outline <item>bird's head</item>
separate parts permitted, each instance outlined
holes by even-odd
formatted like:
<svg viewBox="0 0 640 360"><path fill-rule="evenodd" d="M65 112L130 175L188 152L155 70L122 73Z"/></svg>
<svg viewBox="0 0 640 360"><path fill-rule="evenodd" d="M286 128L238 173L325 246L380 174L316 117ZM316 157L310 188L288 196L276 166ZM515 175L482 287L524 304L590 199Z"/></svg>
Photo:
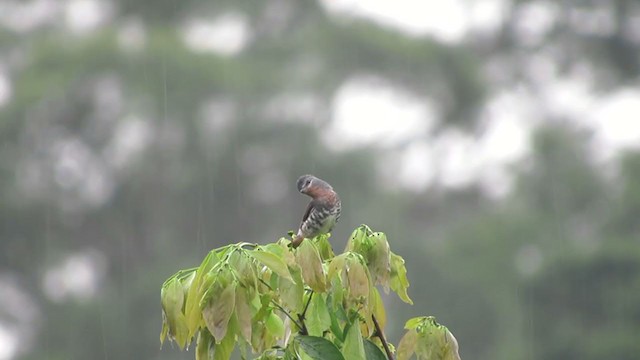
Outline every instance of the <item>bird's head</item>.
<svg viewBox="0 0 640 360"><path fill-rule="evenodd" d="M313 197L323 190L332 190L332 187L326 182L312 175L304 175L299 177L297 181L297 185L298 191L302 193Z"/></svg>

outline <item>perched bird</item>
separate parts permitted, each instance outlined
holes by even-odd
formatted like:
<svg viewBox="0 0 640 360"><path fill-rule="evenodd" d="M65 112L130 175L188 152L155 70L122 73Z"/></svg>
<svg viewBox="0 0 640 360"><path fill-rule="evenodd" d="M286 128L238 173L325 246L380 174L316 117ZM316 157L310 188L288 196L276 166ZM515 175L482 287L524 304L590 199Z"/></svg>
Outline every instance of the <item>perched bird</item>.
<svg viewBox="0 0 640 360"><path fill-rule="evenodd" d="M318 235L330 232L339 219L341 211L341 202L339 196L328 183L312 175L303 175L298 178L297 183L297 187L300 192L313 198L306 209L297 233L292 240L292 244L294 248L299 246L305 238L312 238Z"/></svg>

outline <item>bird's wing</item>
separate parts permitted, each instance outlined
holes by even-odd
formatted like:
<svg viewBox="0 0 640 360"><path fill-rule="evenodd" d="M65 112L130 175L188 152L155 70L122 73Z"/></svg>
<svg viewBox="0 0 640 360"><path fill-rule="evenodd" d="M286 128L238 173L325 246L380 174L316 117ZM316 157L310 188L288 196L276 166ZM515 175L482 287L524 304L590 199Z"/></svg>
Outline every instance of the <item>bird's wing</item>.
<svg viewBox="0 0 640 360"><path fill-rule="evenodd" d="M311 212L315 205L315 200L312 200L308 205L303 216L300 226L301 227L308 218Z"/></svg>

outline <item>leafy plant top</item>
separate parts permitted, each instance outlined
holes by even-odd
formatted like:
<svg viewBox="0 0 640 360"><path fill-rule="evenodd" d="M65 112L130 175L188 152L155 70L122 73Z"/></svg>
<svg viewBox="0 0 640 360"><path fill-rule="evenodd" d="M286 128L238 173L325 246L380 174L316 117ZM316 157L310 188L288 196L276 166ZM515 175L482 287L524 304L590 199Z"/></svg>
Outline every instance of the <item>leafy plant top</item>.
<svg viewBox="0 0 640 360"><path fill-rule="evenodd" d="M407 292L409 284L403 258L391 251L385 233L372 231L367 225L362 225L354 230L343 253L335 255L328 240L328 234L305 240L298 248L292 250L289 239L281 238L277 242L264 245L245 243L232 244L210 251L198 267L179 271L164 282L161 292L163 323L160 339L162 344L168 337L183 349L196 342L195 359L228 360L236 348L244 359L250 358L250 352L255 359L348 360L377 360L392 359L396 356L394 347L386 339L383 332L386 321L386 313L377 285L386 291L392 290L406 303L413 304ZM415 354L419 359L448 360L459 359L456 340L446 327L438 324L432 316L410 319L406 325L408 331L399 344L397 355L399 360L408 359Z"/></svg>

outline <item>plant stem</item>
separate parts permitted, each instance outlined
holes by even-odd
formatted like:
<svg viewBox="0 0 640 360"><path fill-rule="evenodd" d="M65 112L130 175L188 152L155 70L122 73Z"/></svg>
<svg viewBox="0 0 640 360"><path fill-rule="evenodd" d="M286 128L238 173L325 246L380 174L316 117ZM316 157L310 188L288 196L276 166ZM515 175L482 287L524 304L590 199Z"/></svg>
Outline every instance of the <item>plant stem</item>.
<svg viewBox="0 0 640 360"><path fill-rule="evenodd" d="M308 335L308 331L306 327L305 320L306 312L308 309L311 299L314 294L313 290L310 294L302 313L298 315L299 320L302 325L300 332L303 335Z"/></svg>
<svg viewBox="0 0 640 360"><path fill-rule="evenodd" d="M376 334L377 336L381 341L387 356L388 360L395 360L394 356L389 347L388 343L380 326L374 314L372 314L372 318L374 325L376 329Z"/></svg>
<svg viewBox="0 0 640 360"><path fill-rule="evenodd" d="M306 314L308 308L312 297L314 294L314 292L312 290L311 292L308 299L303 311L302 315L300 315L304 318Z"/></svg>
<svg viewBox="0 0 640 360"><path fill-rule="evenodd" d="M260 278L257 279L264 285L267 286L270 290L274 291L274 289L266 282L262 279Z"/></svg>
<svg viewBox="0 0 640 360"><path fill-rule="evenodd" d="M271 300L271 303L279 310L283 313L300 329L306 329L306 327L303 322L302 324L298 322L281 306L278 303L273 300Z"/></svg>
<svg viewBox="0 0 640 360"><path fill-rule="evenodd" d="M307 332L306 326L304 323L304 318L300 318L300 322L299 322L292 317L291 314L273 299L271 299L271 303L279 310L283 313L299 328L301 333L304 335L308 335ZM262 279L257 279L271 290L273 291L273 288L267 283ZM305 310L306 312L306 307Z"/></svg>

